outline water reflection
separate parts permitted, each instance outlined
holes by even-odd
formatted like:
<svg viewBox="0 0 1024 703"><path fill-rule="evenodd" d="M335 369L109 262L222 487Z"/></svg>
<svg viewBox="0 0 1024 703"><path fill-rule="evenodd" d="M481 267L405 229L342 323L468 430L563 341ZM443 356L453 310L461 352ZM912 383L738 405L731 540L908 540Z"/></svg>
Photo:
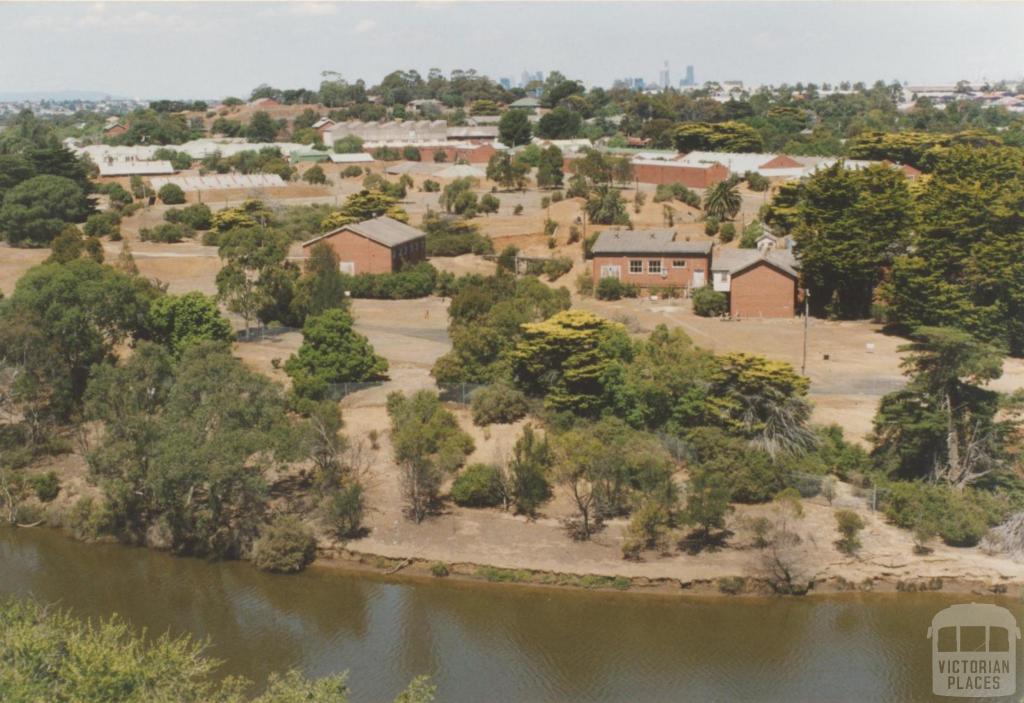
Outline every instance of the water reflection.
<svg viewBox="0 0 1024 703"><path fill-rule="evenodd" d="M793 599L693 600L611 593L569 592L444 581L394 582L321 570L294 577L263 575L244 563L211 563L115 546L81 544L44 530L0 530L0 594L34 595L47 602L59 602L83 616L105 616L115 611L152 633L185 632L212 639L212 654L226 660L224 671L263 681L268 671L296 666L312 676L350 669L355 701L389 701L415 674L432 673L443 701L665 701L669 700L864 701L919 700L930 698L930 654L924 634L934 613L957 599L930 594Z"/></svg>

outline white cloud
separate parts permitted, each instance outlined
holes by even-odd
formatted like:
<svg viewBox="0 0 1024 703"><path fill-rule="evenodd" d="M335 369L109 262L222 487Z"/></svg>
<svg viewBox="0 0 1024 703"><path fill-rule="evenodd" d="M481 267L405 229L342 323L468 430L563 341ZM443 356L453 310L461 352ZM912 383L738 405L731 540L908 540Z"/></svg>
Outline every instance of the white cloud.
<svg viewBox="0 0 1024 703"><path fill-rule="evenodd" d="M355 25L353 29L353 33L359 34L368 33L377 27L377 23L374 19L364 18Z"/></svg>

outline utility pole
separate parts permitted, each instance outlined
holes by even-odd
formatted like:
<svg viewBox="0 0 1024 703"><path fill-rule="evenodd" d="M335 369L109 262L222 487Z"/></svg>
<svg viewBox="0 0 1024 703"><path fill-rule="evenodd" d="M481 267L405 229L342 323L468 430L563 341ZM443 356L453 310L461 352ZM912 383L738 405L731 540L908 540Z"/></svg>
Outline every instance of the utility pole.
<svg viewBox="0 0 1024 703"><path fill-rule="evenodd" d="M809 301L810 295L809 288L804 288L805 298L804 324L802 364L801 365L801 375L806 375L807 348L808 342L809 308Z"/></svg>

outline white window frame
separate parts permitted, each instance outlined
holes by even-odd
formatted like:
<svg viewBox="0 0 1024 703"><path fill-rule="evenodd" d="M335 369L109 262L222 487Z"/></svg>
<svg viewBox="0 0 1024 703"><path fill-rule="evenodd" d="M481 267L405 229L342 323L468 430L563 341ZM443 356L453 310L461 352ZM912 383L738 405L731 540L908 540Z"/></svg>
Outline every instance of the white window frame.
<svg viewBox="0 0 1024 703"><path fill-rule="evenodd" d="M663 259L647 259L647 273L654 275L661 275L664 270L663 263ZM657 268L651 268L655 263Z"/></svg>
<svg viewBox="0 0 1024 703"><path fill-rule="evenodd" d="M629 259L629 267L628 269L630 274L642 274L644 271L644 263L642 259Z"/></svg>

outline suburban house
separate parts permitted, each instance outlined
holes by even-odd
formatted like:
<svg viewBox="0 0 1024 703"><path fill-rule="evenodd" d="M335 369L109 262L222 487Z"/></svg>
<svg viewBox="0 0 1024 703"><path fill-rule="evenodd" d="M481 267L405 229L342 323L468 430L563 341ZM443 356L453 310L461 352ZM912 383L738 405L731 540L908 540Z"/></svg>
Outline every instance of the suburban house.
<svg viewBox="0 0 1024 703"><path fill-rule="evenodd" d="M323 138L337 123L329 117L321 117L312 125L312 129L316 131Z"/></svg>
<svg viewBox="0 0 1024 703"><path fill-rule="evenodd" d="M397 272L405 265L418 263L426 259L426 241L425 232L386 216L376 218L340 227L303 243L304 250L321 241L332 248L338 258L341 272L353 275L364 273L380 274Z"/></svg>
<svg viewBox="0 0 1024 703"><path fill-rule="evenodd" d="M796 260L790 249L780 249L764 237L758 239L758 249L717 249L711 263L713 289L728 295L730 316L738 318L778 318L793 317L796 313L799 274Z"/></svg>
<svg viewBox="0 0 1024 703"><path fill-rule="evenodd" d="M591 248L594 281L611 277L644 290L670 287L688 291L705 285L710 267L711 242L676 241L676 231L669 229L654 230L628 230L620 231L608 230L601 233Z"/></svg>
<svg viewBox="0 0 1024 703"><path fill-rule="evenodd" d="M103 135L106 137L115 137L127 132L128 129L118 118L114 117L109 119L108 119L103 129Z"/></svg>

